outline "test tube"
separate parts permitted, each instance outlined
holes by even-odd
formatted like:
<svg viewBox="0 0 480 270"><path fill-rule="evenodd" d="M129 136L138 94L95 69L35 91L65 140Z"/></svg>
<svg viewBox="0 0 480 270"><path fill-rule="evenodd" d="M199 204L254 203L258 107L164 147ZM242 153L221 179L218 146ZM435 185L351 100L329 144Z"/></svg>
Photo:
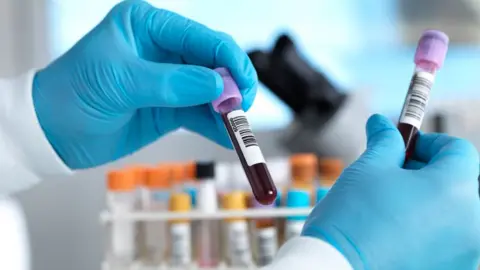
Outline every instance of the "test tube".
<svg viewBox="0 0 480 270"><path fill-rule="evenodd" d="M320 158L318 161L318 165L319 185L317 186L316 199L317 204L328 192L331 187L340 176L343 171L344 165L343 161L341 159L331 158Z"/></svg>
<svg viewBox="0 0 480 270"><path fill-rule="evenodd" d="M276 226L275 218L263 218L255 220L255 231L256 253L256 257L257 265L261 267L265 266L271 263L278 249L278 232ZM266 205L262 205L255 201L253 203L255 209L274 209L275 204Z"/></svg>
<svg viewBox="0 0 480 270"><path fill-rule="evenodd" d="M301 189L306 190L312 194L314 187L318 169L317 168L318 160L316 155L308 153L300 153L292 155L290 159L292 182L292 187L296 189Z"/></svg>
<svg viewBox="0 0 480 270"><path fill-rule="evenodd" d="M287 199L286 206L290 208L304 208L309 207L310 203L310 197L308 192L304 190L297 190L293 189L288 191L287 195ZM285 242L292 238L300 235L307 217L308 216L288 216L285 225Z"/></svg>
<svg viewBox="0 0 480 270"><path fill-rule="evenodd" d="M447 53L449 40L448 36L442 32L434 30L427 30L422 35L418 43L414 59L414 62L416 66L410 84L399 121L398 125L398 129L402 136L406 147L406 160L410 159L414 151L415 147L416 138L424 117L425 111L436 73L442 66Z"/></svg>
<svg viewBox="0 0 480 270"><path fill-rule="evenodd" d="M220 258L220 230L218 220L199 220L196 227L195 238L197 262L200 268L214 268L218 266ZM212 162L197 162L196 172L198 184L197 197L197 211L207 214L215 213L218 209L218 205L216 189L215 174L215 164Z"/></svg>
<svg viewBox="0 0 480 270"><path fill-rule="evenodd" d="M212 102L213 107L216 112L220 114L236 152L242 165L251 187L256 200L263 204L270 204L275 200L277 191L272 179L261 150L252 131L249 123L241 106L242 101L242 97L236 84L227 69L223 68L214 69L222 76L224 83L224 91L218 99Z"/></svg>
<svg viewBox="0 0 480 270"><path fill-rule="evenodd" d="M276 207L281 207L282 205L282 194L283 194L287 193L280 190L277 193L277 197L275 201L275 203L274 201Z"/></svg>
<svg viewBox="0 0 480 270"><path fill-rule="evenodd" d="M171 163L173 164L169 164L170 172L170 184L173 190L174 191L178 192L182 192L184 190L186 181L187 166L183 163Z"/></svg>
<svg viewBox="0 0 480 270"><path fill-rule="evenodd" d="M169 232L171 246L169 260L169 266L174 267L186 267L190 265L192 261L192 248L191 225L190 221L187 219L179 219L170 221ZM170 212L176 213L187 212L191 210L191 197L186 193L174 193L170 198Z"/></svg>
<svg viewBox="0 0 480 270"><path fill-rule="evenodd" d="M123 171L112 171L108 173L107 180L107 186L108 190L107 195L107 205L109 210L115 215L132 213L135 209L136 205L136 194L135 190L137 185L135 175L131 170ZM119 269L127 269L133 261L135 256L135 226L134 222L127 220L114 220L110 226L110 238L109 259L114 266Z"/></svg>
<svg viewBox="0 0 480 270"><path fill-rule="evenodd" d="M165 212L168 210L168 206L170 194L170 186L169 182L170 174L170 170L168 166L164 165L150 168L147 171L145 184L148 192L144 202L144 210L148 212ZM153 266L159 265L165 257L167 243L165 242L166 236L166 221L149 221L145 223L145 228L144 232L145 236L145 253L142 259L146 265Z"/></svg>
<svg viewBox="0 0 480 270"><path fill-rule="evenodd" d="M251 249L250 245L248 225L246 218L242 217L226 218L225 228L227 244L227 257L229 266L234 267L247 267L253 264ZM240 191L236 191L225 195L223 198L223 208L227 210L239 211L247 209L246 205L247 203L245 193Z"/></svg>
<svg viewBox="0 0 480 270"><path fill-rule="evenodd" d="M126 169L125 171L130 170L134 174L137 183L136 196L136 203L135 210L140 211L144 209L144 205L146 198L148 195L148 190L146 186L147 168L143 166L137 165ZM138 221L135 225L135 230L137 231L136 238L136 252L137 250L136 258L143 258L146 254L146 248L145 221Z"/></svg>
<svg viewBox="0 0 480 270"><path fill-rule="evenodd" d="M341 159L335 158L321 158L319 159L318 160L318 167L319 183L323 186L327 187L331 187L340 176L343 171L344 167L344 163Z"/></svg>
<svg viewBox="0 0 480 270"><path fill-rule="evenodd" d="M184 191L185 192L190 195L191 199L192 207L195 207L196 203L196 198L197 188L195 183L196 181L196 162L192 161L185 164L186 170Z"/></svg>

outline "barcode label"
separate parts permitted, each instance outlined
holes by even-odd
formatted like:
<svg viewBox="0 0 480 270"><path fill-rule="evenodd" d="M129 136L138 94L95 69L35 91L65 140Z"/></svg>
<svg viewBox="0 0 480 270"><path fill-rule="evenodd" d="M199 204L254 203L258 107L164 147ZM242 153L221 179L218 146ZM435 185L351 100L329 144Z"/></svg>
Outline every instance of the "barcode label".
<svg viewBox="0 0 480 270"><path fill-rule="evenodd" d="M248 148L249 147L258 146L256 139L245 116L238 116L231 118L231 124L234 131L235 133L237 130L240 135L244 145Z"/></svg>
<svg viewBox="0 0 480 270"><path fill-rule="evenodd" d="M421 125L425 112L426 107L428 102L429 95L433 84L434 79L434 75L427 72L418 72L414 74L412 79L406 99L403 111L401 116L399 122L409 124L419 129Z"/></svg>
<svg viewBox="0 0 480 270"><path fill-rule="evenodd" d="M234 266L249 266L252 262L251 251L248 232L248 226L246 222L241 221L239 222L233 222L227 225L230 227L228 228L229 232L228 234L229 240L229 253L230 263Z"/></svg>
<svg viewBox="0 0 480 270"><path fill-rule="evenodd" d="M259 266L265 266L271 263L276 253L278 248L277 233L276 228L271 228L259 229L257 233L257 238L258 242L257 246L258 250L258 260Z"/></svg>
<svg viewBox="0 0 480 270"><path fill-rule="evenodd" d="M171 238L171 249L170 264L173 266L184 266L188 264L192 261L191 244L191 231L189 223L175 223L170 226Z"/></svg>
<svg viewBox="0 0 480 270"><path fill-rule="evenodd" d="M248 165L249 166L260 163L265 163L265 160L250 126L245 114L242 110L236 110L231 112L227 115L231 127L236 137L231 140L236 139L236 140L243 154Z"/></svg>

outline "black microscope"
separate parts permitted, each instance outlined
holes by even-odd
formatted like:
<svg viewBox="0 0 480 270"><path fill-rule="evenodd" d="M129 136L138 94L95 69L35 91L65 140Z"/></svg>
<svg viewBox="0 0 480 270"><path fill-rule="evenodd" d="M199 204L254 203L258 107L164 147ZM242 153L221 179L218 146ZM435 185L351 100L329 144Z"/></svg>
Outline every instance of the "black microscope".
<svg viewBox="0 0 480 270"><path fill-rule="evenodd" d="M368 107L369 97L357 91L350 93L342 91L333 85L325 74L311 66L298 52L292 39L286 35L280 35L271 51L254 50L248 53L257 71L260 82L262 83L291 108L295 116L294 120L284 132L281 143L292 153L305 152L313 152L320 156L341 158L348 164L358 158L365 148L366 137L365 132L365 124L370 114Z"/></svg>

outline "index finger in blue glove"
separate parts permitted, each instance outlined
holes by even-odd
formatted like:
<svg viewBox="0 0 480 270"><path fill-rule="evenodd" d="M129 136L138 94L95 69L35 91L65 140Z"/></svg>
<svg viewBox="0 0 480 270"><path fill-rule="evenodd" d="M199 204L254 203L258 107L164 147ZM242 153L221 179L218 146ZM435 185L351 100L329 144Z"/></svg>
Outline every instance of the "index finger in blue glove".
<svg viewBox="0 0 480 270"><path fill-rule="evenodd" d="M247 111L251 105L256 94L256 89L258 81L256 72L248 56L231 37L222 33L213 30L205 26L170 11L155 8L146 2L140 1L129 1L128 5L133 5L132 11L132 23L139 40L143 42L152 43L165 50L179 54L186 63L205 66L210 68L223 67L228 68L237 83L244 98L242 106Z"/></svg>
<svg viewBox="0 0 480 270"><path fill-rule="evenodd" d="M179 64L165 64L152 62L139 59L135 59L134 61L130 61L123 70L126 76L121 76L121 88L125 93L126 105L124 109L152 107L186 107L199 105L208 103L217 98L223 90L223 82L221 76L211 69L199 66Z"/></svg>
<svg viewBox="0 0 480 270"><path fill-rule="evenodd" d="M479 157L478 152L472 144L466 140L452 137L444 134L419 134L416 144L415 153L416 157L427 164L424 169L454 168L460 171L470 171L478 175L478 171Z"/></svg>

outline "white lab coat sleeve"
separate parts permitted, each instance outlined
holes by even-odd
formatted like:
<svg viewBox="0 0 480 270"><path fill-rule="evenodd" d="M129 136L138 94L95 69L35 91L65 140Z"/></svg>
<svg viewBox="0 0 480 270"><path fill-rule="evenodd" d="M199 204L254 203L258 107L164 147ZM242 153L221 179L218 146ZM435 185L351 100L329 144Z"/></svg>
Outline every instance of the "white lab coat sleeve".
<svg viewBox="0 0 480 270"><path fill-rule="evenodd" d="M8 194L28 188L36 184L42 179L46 179L49 175L68 174L72 172L69 169L58 156L51 145L48 141L38 121L34 107L32 95L32 87L34 72L33 70L15 78L9 79L0 79L0 196Z"/></svg>
<svg viewBox="0 0 480 270"><path fill-rule="evenodd" d="M268 266L261 269L264 270L290 270L294 269L309 270L351 270L353 269L345 257L331 245L319 239L301 236L293 238L285 243L278 252L273 262Z"/></svg>
<svg viewBox="0 0 480 270"><path fill-rule="evenodd" d="M19 204L14 200L0 196L0 255L0 269L17 270L27 270L31 269L31 260L29 246L27 227L25 217Z"/></svg>

